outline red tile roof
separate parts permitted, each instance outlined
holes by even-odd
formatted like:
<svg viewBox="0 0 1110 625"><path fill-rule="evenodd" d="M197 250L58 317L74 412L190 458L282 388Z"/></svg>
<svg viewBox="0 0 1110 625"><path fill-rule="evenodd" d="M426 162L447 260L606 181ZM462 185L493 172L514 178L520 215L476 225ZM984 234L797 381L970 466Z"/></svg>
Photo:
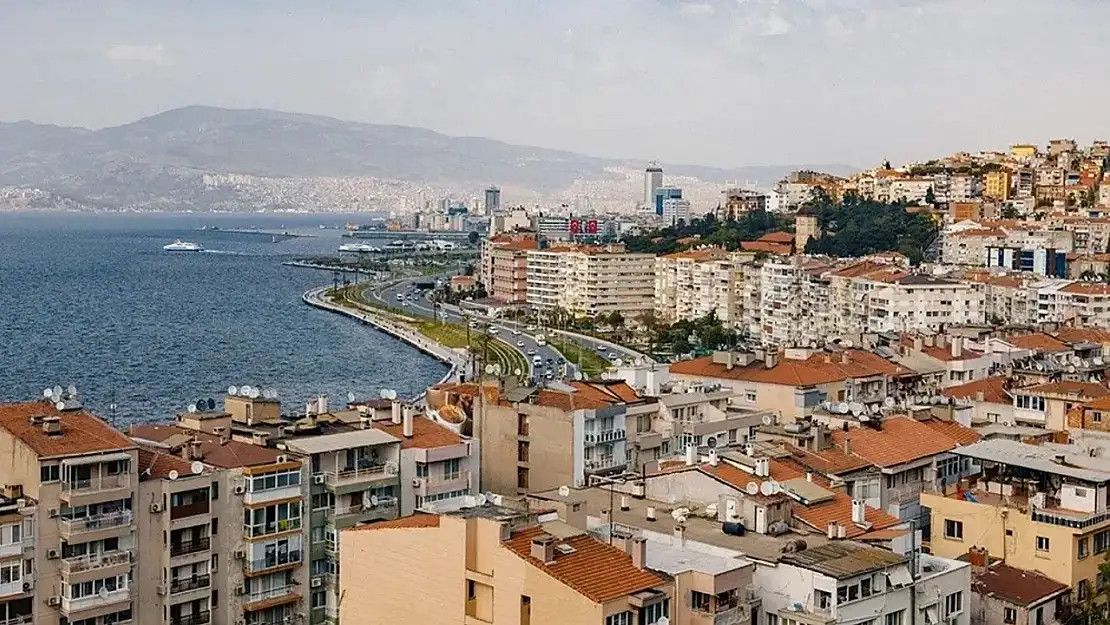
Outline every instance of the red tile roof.
<svg viewBox="0 0 1110 625"><path fill-rule="evenodd" d="M564 411L570 411L582 409L598 409L611 406L613 402L605 401L587 396L582 396L578 393L573 393L544 389L535 393L532 397L535 404L543 406L557 408Z"/></svg>
<svg viewBox="0 0 1110 625"><path fill-rule="evenodd" d="M995 596L1018 606L1029 606L1053 595L1070 590L1069 586L1053 580L1037 571L1024 570L1000 563L996 563L982 570L973 570L971 589L978 594Z"/></svg>
<svg viewBox="0 0 1110 625"><path fill-rule="evenodd" d="M1078 328L1070 327L1059 330L1056 334L1056 338L1066 343L1071 344L1085 342L1089 342L1105 344L1110 344L1110 332L1093 328Z"/></svg>
<svg viewBox="0 0 1110 625"><path fill-rule="evenodd" d="M415 448L420 449L428 449L453 446L461 443L462 439L459 435L443 426L423 417L413 417L413 437L407 437L403 436L403 425L393 423L389 421L377 421L373 423L373 428L383 430L401 441L403 449Z"/></svg>
<svg viewBox="0 0 1110 625"><path fill-rule="evenodd" d="M801 466L818 472L824 475L836 475L848 473L871 466L871 462L859 457L845 454L841 448L833 447L820 451L810 451L795 447L789 447L795 461Z"/></svg>
<svg viewBox="0 0 1110 625"><path fill-rule="evenodd" d="M982 436L972 428L968 428L957 422L933 418L929 418L921 422L935 431L953 440L959 445L967 445L972 444L981 440Z"/></svg>
<svg viewBox="0 0 1110 625"><path fill-rule="evenodd" d="M532 539L545 533L540 527L534 526L515 531L509 540L502 545L539 570L547 574L596 603L602 603L640 591L657 587L666 583L663 578L649 571L634 566L630 555L623 551L584 534L557 541L571 547L573 551L569 553L556 552L554 562L549 565L530 556Z"/></svg>
<svg viewBox="0 0 1110 625"><path fill-rule="evenodd" d="M151 479L167 479L171 471L175 471L180 475L185 476L192 475L192 464L179 457L139 445L138 452L138 471L140 475L140 480Z"/></svg>
<svg viewBox="0 0 1110 625"><path fill-rule="evenodd" d="M438 528L440 525L440 516L431 514L417 513L416 514L391 520L358 525L346 531L363 531L393 529L415 529Z"/></svg>
<svg viewBox="0 0 1110 625"><path fill-rule="evenodd" d="M131 449L136 446L128 437L94 415L84 410L59 412L53 403L45 401L0 405L0 426L29 447L34 453L43 458L81 455ZM31 417L37 415L60 417L61 435L50 435L45 433L41 424L31 424Z"/></svg>
<svg viewBox="0 0 1110 625"><path fill-rule="evenodd" d="M205 433L172 425L156 424L137 424L130 427L130 435L136 438L156 442L164 442L175 436L184 436L202 441L199 449L203 463L222 468L237 468L270 464L276 463L279 456L284 455L280 450L233 440L221 441L219 437Z"/></svg>
<svg viewBox="0 0 1110 625"><path fill-rule="evenodd" d="M1038 393L1046 395L1052 394L1057 395L1071 395L1090 400L1104 397L1110 394L1110 390L1104 385L1092 382L1060 381L1023 388L1021 393Z"/></svg>
<svg viewBox="0 0 1110 625"><path fill-rule="evenodd" d="M855 428L846 432L841 430L832 432L833 440L842 447L845 439L850 439L850 453L859 456L882 468L892 467L949 451L957 447L957 441L913 419L903 417L895 417L882 420L882 430L868 428Z"/></svg>
<svg viewBox="0 0 1110 625"><path fill-rule="evenodd" d="M1006 376L995 376L977 380L960 385L946 388L941 391L943 395L950 398L976 400L979 392L983 393L985 402L1008 405L1012 403L1012 398L1004 386L1007 380Z"/></svg>
<svg viewBox="0 0 1110 625"><path fill-rule="evenodd" d="M1016 347L1033 351L1045 353L1052 353L1067 352L1071 350L1068 344L1052 336L1042 333L1031 333L1029 334L1019 335L1006 338L1005 341Z"/></svg>
<svg viewBox="0 0 1110 625"><path fill-rule="evenodd" d="M670 365L670 372L674 374L725 379L744 380L753 382L791 386L810 386L833 383L853 378L860 378L881 375L906 375L914 372L890 362L877 355L862 350L848 350L838 354L818 353L805 360L782 359L772 368L767 368L761 361L745 367L727 368L724 364L714 363L712 356L677 362Z"/></svg>

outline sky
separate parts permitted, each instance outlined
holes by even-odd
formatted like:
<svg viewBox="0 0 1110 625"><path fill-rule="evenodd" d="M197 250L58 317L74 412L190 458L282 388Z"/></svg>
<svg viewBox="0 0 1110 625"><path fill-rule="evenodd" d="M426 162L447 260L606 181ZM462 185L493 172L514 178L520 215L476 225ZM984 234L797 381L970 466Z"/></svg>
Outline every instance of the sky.
<svg viewBox="0 0 1110 625"><path fill-rule="evenodd" d="M0 120L100 127L120 124L180 106L199 104L237 108L271 108L367 122L421 126L452 135L476 136L604 156L723 166L841 163L862 167L939 156L959 150L1001 149L1014 142L1045 142L1051 137L1107 138L1104 110L1110 91L1102 66L1110 51L1103 29L1110 21L1110 3L1105 0L327 0L197 0L190 2L82 2L0 0Z"/></svg>

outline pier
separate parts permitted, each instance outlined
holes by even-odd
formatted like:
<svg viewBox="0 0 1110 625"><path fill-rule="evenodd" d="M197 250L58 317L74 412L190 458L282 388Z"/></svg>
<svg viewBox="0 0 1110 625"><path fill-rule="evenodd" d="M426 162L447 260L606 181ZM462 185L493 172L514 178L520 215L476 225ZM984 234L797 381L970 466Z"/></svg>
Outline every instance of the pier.
<svg viewBox="0 0 1110 625"><path fill-rule="evenodd" d="M266 237L271 238L274 242L297 238L311 238L315 236L310 234L293 233L286 231L275 231L250 228L223 228L206 226L195 229L201 231L215 232L238 235Z"/></svg>

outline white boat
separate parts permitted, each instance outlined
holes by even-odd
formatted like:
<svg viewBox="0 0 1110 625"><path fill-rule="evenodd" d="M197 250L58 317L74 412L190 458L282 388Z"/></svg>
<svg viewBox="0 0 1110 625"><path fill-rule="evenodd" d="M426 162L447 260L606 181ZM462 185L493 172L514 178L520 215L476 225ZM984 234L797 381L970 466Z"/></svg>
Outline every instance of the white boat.
<svg viewBox="0 0 1110 625"><path fill-rule="evenodd" d="M338 249L341 252L347 252L368 253L379 252L380 249L365 243L349 243L340 245Z"/></svg>
<svg viewBox="0 0 1110 625"><path fill-rule="evenodd" d="M163 250L168 251L176 251L191 252L202 251L203 247L196 243L182 241L179 239L173 242L173 243L163 246Z"/></svg>

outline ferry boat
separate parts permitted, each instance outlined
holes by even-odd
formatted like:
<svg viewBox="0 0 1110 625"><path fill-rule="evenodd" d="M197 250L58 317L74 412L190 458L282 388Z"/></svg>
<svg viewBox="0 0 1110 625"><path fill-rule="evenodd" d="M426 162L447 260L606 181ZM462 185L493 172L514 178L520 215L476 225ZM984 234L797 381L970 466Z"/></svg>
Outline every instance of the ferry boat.
<svg viewBox="0 0 1110 625"><path fill-rule="evenodd" d="M203 247L196 243L182 241L180 239L173 241L173 243L163 246L163 250L167 251L190 252L202 251Z"/></svg>
<svg viewBox="0 0 1110 625"><path fill-rule="evenodd" d="M371 245L363 243L350 243L346 244L339 245L338 251L343 252L372 253L380 252L380 249Z"/></svg>

